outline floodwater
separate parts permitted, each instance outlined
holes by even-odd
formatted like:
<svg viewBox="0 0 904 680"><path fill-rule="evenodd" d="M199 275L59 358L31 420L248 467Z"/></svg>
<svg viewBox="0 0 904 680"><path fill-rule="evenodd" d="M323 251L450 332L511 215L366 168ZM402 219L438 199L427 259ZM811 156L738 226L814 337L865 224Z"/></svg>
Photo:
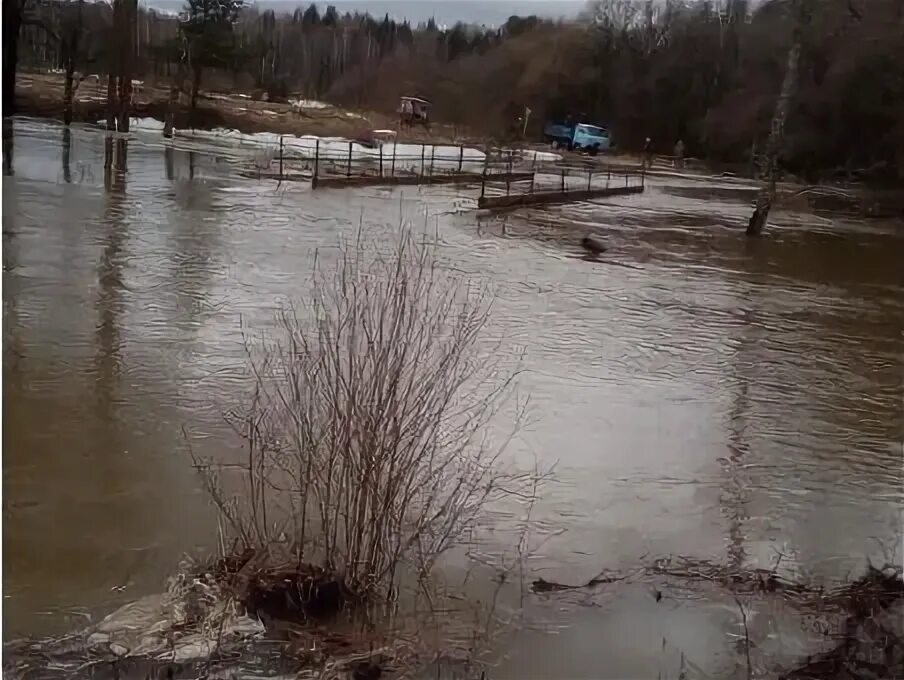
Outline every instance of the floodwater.
<svg viewBox="0 0 904 680"><path fill-rule="evenodd" d="M360 226L393 231L401 221L427 228L444 264L491 285L496 300L487 333L523 357L517 392L529 396L529 421L509 449L516 465L556 469L534 510L528 577L579 583L604 569L629 569L640 560L675 555L769 568L781 556L782 568L809 582L835 584L875 563L901 559L904 326L904 224L779 211L764 239L744 238L752 187L741 182L677 176L649 177L645 194L493 217L475 212L477 191L449 187L311 191L308 184L259 181L239 176L239 155L201 142L166 148L157 134L139 134L110 150L128 171L104 174L105 137L92 129L74 128L67 145L57 124L19 119L16 123L11 176L3 177L3 577L5 637L59 633L159 588L182 555L214 546L214 519L186 454L184 429L201 456L237 449L221 415L243 395L243 329L264 330L281 302L301 295L315 258ZM533 624L499 640L493 677L678 677L677 655L720 678L736 667L737 610L713 597L655 599L635 584L606 596L528 596L525 607ZM591 229L606 234L611 250L599 261L583 260L577 243ZM766 647L776 631L751 629Z"/></svg>

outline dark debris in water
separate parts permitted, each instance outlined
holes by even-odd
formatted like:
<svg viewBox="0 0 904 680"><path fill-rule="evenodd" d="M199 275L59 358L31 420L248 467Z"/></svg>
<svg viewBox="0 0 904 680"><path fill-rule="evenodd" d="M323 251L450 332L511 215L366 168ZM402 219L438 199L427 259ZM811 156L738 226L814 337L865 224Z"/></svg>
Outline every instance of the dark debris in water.
<svg viewBox="0 0 904 680"><path fill-rule="evenodd" d="M845 603L849 612L835 647L828 652L807 660L798 668L783 676L781 680L881 680L904 677L904 589L904 582L898 572L891 567L881 570L871 567L866 576L832 593L831 597L837 601Z"/></svg>
<svg viewBox="0 0 904 680"><path fill-rule="evenodd" d="M88 680L196 680L201 677L210 680L235 680L239 679L293 677L304 669L303 664L277 649L258 644L226 649L208 658L181 663L153 657L96 658L87 655L83 649L60 655L49 642L29 644L27 649L15 644L5 646L3 678L17 678L21 680L58 680L64 678L74 678Z"/></svg>
<svg viewBox="0 0 904 680"><path fill-rule="evenodd" d="M783 680L885 680L904 677L904 583L900 570L890 566L880 569L870 566L864 576L846 585L830 590L793 582L780 576L773 570L732 568L707 561L668 557L621 577L602 574L583 584L564 584L540 578L532 583L535 593L550 593L596 587L628 578L639 573L671 577L687 581L702 580L716 584L734 593L747 595L766 594L780 596L796 608L821 616L842 614L840 630L831 637L836 646L821 655L804 660L799 667L781 676ZM662 593L656 589L653 597L659 602Z"/></svg>
<svg viewBox="0 0 904 680"><path fill-rule="evenodd" d="M233 553L210 564L190 568L173 582L184 611L177 621L170 621L163 639L153 631L165 607L153 619L129 620L115 627L102 624L59 639L14 641L4 646L4 677L37 680L64 678L85 678L105 680L187 679L295 677L299 673L328 668L339 673L338 677L367 680L377 679L394 660L371 636L354 634L349 626L332 625L342 612L351 615L362 600L335 575L322 568L288 559L277 559L269 552L246 551ZM227 617L230 622L247 621L256 626L257 633L225 634ZM147 647L148 635L163 642ZM200 588L206 597L196 595Z"/></svg>

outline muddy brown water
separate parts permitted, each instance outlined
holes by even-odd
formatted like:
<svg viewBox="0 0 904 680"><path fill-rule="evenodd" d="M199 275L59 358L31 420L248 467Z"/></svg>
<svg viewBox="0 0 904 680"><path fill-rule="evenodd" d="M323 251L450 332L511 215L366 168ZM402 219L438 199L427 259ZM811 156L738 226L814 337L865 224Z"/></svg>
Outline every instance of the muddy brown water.
<svg viewBox="0 0 904 680"><path fill-rule="evenodd" d="M492 216L474 212L478 190L449 187L311 191L307 184L242 179L239 151L184 141L166 149L157 135L135 133L127 144L127 172L104 173L105 138L93 129L75 127L66 151L57 125L22 118L16 122L11 175L3 178L3 636L58 634L159 588L182 554L213 548L213 516L187 458L182 428L189 429L201 454L218 455L236 448L220 416L242 393L242 328L266 330L280 301L300 295L314 259L363 224L390 231L402 221L425 226L446 266L490 284L496 298L487 334L524 355L518 393L530 396L530 420L509 449L516 466L557 466L536 507L528 576L580 583L604 568L629 569L641 559L681 554L736 565L770 567L781 552L784 569L813 583L835 584L863 570L867 560L901 559L904 307L904 224L892 221L858 221L826 214L778 212L766 236L753 242L742 237L750 204L742 182L723 182L678 175L650 177L644 195ZM736 605L706 591L656 602L644 584L630 584L601 598L578 593L526 597L531 624L501 639L495 652L500 677L677 677L679 656L722 678L738 665ZM605 234L611 249L600 261L584 260L577 244L588 230ZM792 638L775 616L763 623L761 647ZM490 551L510 555L511 544L493 534L492 521L484 528ZM504 604L512 611L522 605L515 595Z"/></svg>

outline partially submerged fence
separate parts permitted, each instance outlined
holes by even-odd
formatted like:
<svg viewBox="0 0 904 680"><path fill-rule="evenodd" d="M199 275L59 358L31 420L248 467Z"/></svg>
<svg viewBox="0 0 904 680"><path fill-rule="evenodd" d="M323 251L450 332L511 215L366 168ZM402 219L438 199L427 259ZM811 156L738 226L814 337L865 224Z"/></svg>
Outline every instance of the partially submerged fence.
<svg viewBox="0 0 904 680"><path fill-rule="evenodd" d="M421 144L388 142L371 146L354 141L314 138L280 137L278 147L265 149L255 160L255 169L244 173L249 176L282 180L311 180L313 188L385 185L460 183L478 183L485 174L500 180L516 181L528 179L532 173L523 166L513 170L511 155L507 157L497 151L484 152L464 145Z"/></svg>
<svg viewBox="0 0 904 680"><path fill-rule="evenodd" d="M478 206L482 208L497 208L546 203L560 203L623 194L638 193L644 191L645 177L642 167L608 165L596 160L564 162L558 157L531 150L488 148L484 151L462 145L455 146L388 142L371 146L358 142L338 139L278 137L278 149L267 149L256 162L257 169L252 176L284 180L310 179L313 188L416 184L466 183L480 186Z"/></svg>
<svg viewBox="0 0 904 680"><path fill-rule="evenodd" d="M488 174L482 177L478 208L502 208L541 204L562 203L608 196L641 193L645 187L645 175L643 170L630 167L618 167L553 163L538 163L535 158L530 162L534 169L527 178L515 180L508 178L501 180Z"/></svg>
<svg viewBox="0 0 904 680"><path fill-rule="evenodd" d="M347 186L458 183L477 183L487 171L498 179L519 180L528 178L530 173L526 171L514 172L511 167L497 162L488 165L488 156L481 151L461 145L457 146L389 142L372 148L349 142L346 148L338 153L333 149L325 153L318 147L315 151L315 158L312 183L314 188Z"/></svg>

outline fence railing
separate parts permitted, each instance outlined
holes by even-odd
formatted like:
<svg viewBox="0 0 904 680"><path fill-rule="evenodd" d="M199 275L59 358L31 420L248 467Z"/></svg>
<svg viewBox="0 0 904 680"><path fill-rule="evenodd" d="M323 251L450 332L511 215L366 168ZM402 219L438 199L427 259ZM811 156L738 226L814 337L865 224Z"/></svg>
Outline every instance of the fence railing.
<svg viewBox="0 0 904 680"><path fill-rule="evenodd" d="M368 178L430 178L453 175L473 175L475 181L485 170L488 162L483 153L473 147L462 145L421 144L388 142L368 147L356 141L280 138L277 146L268 148L258 154L252 174L262 177L281 179L317 178L322 180ZM489 164L492 172L502 171L506 164L494 158Z"/></svg>
<svg viewBox="0 0 904 680"><path fill-rule="evenodd" d="M621 193L625 190L642 190L645 185L645 173L642 168L629 166L617 167L602 165L584 165L558 161L539 161L535 158L531 160L522 160L522 168L526 163L532 168L528 178L522 179L498 179L487 173L482 177L480 198L506 196L528 196L536 194L560 194L564 197L571 193L590 194L598 192L602 195L608 191ZM511 168L519 167L515 162L511 161Z"/></svg>
<svg viewBox="0 0 904 680"><path fill-rule="evenodd" d="M308 138L304 139L279 137L278 148L269 150L257 165L257 175L280 179L310 179L315 183L338 185L387 182L412 183L463 179L480 183L480 197L527 195L541 193L589 192L644 187L644 167L611 164L601 159L574 160L527 149L489 147L479 150L470 146L389 142L367 146L355 141Z"/></svg>

